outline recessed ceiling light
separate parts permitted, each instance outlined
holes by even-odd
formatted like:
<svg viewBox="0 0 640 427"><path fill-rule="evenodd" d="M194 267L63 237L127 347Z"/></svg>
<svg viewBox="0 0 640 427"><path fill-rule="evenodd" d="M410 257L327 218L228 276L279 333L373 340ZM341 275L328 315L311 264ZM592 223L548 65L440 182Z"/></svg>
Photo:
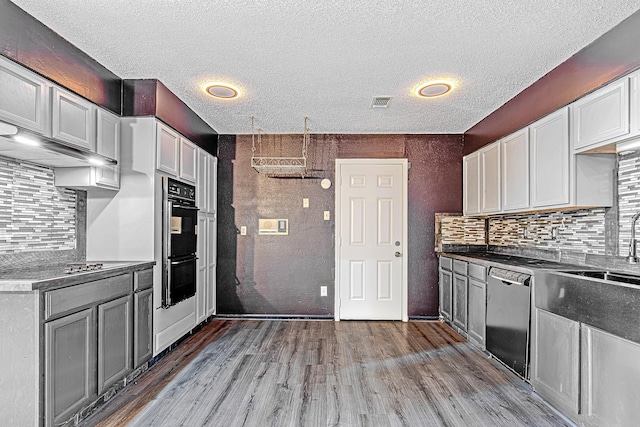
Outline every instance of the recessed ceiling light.
<svg viewBox="0 0 640 427"><path fill-rule="evenodd" d="M455 85L449 81L441 80L439 81L433 81L422 84L418 86L415 90L415 94L420 97L432 98L444 95L452 91Z"/></svg>
<svg viewBox="0 0 640 427"><path fill-rule="evenodd" d="M228 83L220 82L211 82L204 85L204 91L208 94L216 98L221 99L233 99L239 97L240 92L238 88Z"/></svg>

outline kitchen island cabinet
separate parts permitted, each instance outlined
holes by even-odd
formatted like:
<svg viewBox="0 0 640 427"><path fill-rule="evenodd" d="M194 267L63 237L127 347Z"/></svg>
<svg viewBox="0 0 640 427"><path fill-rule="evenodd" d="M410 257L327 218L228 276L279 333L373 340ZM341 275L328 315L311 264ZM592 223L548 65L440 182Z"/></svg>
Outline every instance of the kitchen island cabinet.
<svg viewBox="0 0 640 427"><path fill-rule="evenodd" d="M153 262L131 263L123 262L94 271L65 275L60 268L33 273L33 279L26 279L30 272L3 273L0 280L0 322L9 326L0 330L0 338L4 346L0 356L0 363L4 368L0 373L0 409L5 425L36 426L49 426L75 422L81 414L89 413L96 403L106 399L147 368L141 361L136 362L143 366L137 371L133 371L133 317L134 275L142 274L151 278ZM152 320L146 319L145 324L150 325ZM153 310L146 310L149 317Z"/></svg>

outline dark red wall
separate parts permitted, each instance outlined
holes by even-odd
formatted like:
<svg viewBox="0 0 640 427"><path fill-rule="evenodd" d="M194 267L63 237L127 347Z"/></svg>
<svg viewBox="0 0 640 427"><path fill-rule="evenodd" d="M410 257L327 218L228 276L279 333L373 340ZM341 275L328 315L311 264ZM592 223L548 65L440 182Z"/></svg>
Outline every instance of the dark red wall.
<svg viewBox="0 0 640 427"><path fill-rule="evenodd" d="M614 28L570 58L471 128L465 134L464 154L468 154L483 146L526 126L540 118L568 104L599 87L635 69L640 67L640 11L635 13Z"/></svg>
<svg viewBox="0 0 640 427"><path fill-rule="evenodd" d="M250 168L251 136L220 136L218 151L219 162L218 237L218 313L223 314L254 314L332 316L334 311L334 187L324 191L320 186L320 178L334 179L335 158L407 158L411 164L409 175L409 316L438 316L438 267L435 253L434 216L435 212L455 212L461 210L461 177L462 137L458 135L312 135L309 151L309 159L312 176L304 179L267 178ZM301 136L281 135L263 136L263 155L300 155ZM289 218L290 236L258 236L257 231L258 218ZM319 297L322 284L328 286L329 297ZM323 221L323 210L332 211L331 221ZM248 236L239 236L239 228L244 225L248 228ZM302 208L303 197L310 198L310 208Z"/></svg>

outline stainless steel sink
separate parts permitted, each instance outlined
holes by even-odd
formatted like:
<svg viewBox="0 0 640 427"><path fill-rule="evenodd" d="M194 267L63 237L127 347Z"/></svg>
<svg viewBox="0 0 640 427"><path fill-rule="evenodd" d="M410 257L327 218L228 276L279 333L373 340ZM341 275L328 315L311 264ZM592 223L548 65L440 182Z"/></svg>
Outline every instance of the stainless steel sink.
<svg viewBox="0 0 640 427"><path fill-rule="evenodd" d="M535 306L550 312L572 320L593 326L605 331L640 344L640 285L640 276L601 270L541 271L534 272L534 296Z"/></svg>
<svg viewBox="0 0 640 427"><path fill-rule="evenodd" d="M584 271L563 271L563 273L573 275L581 276L587 278L591 278L603 280L613 282L629 284L633 285L640 286L640 276L634 276L634 275L605 271L594 271L586 270Z"/></svg>

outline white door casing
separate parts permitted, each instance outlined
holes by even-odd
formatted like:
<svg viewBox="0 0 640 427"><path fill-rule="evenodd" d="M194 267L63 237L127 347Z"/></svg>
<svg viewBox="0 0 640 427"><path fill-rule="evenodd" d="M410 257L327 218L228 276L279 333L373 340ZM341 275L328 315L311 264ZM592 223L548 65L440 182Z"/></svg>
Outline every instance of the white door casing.
<svg viewBox="0 0 640 427"><path fill-rule="evenodd" d="M407 259L407 195L408 159L336 159L336 264L335 287L335 320L345 319L362 320L408 320Z"/></svg>

